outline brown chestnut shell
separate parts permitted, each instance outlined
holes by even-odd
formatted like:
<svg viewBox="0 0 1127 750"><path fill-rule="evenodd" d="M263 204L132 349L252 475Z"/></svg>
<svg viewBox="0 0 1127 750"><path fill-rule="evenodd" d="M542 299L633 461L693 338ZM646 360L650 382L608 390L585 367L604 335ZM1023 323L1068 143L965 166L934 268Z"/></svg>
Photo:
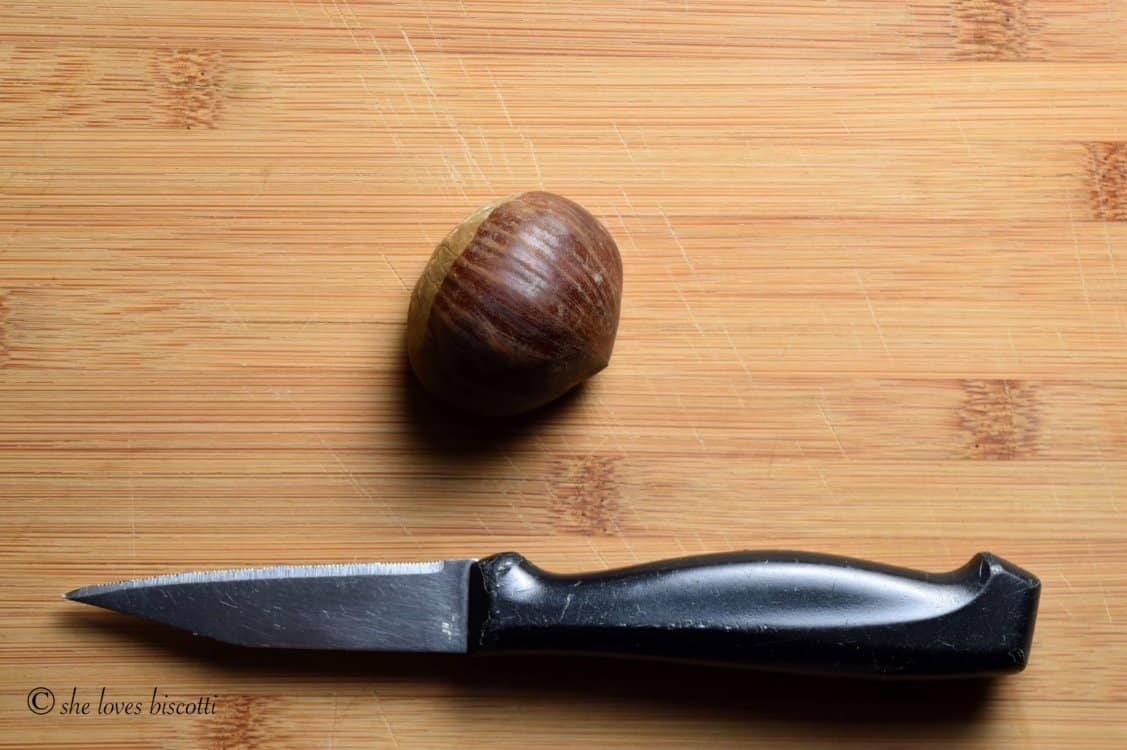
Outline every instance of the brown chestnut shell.
<svg viewBox="0 0 1127 750"><path fill-rule="evenodd" d="M407 344L409 360L416 377L429 393L467 412L499 416L525 412L551 402L608 365L619 322L622 281L621 257L611 235L590 213L571 200L546 192L529 192L496 200L470 215L439 243L412 294L408 318Z"/></svg>

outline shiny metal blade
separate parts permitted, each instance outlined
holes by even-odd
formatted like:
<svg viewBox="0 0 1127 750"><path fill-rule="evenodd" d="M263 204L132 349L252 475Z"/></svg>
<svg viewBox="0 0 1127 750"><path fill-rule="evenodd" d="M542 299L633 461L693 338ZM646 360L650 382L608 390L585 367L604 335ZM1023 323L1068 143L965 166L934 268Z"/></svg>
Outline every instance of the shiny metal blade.
<svg viewBox="0 0 1127 750"><path fill-rule="evenodd" d="M248 646L290 648L465 653L468 649L469 580L474 560L458 559L424 563L377 563L279 567L181 573L84 587L67 593L65 598L164 623L221 641Z"/></svg>

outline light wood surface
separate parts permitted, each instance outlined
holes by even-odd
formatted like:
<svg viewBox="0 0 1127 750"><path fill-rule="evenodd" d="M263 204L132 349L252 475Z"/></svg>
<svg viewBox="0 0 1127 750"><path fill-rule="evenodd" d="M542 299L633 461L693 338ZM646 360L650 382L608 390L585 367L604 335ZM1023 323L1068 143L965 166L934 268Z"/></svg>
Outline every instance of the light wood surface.
<svg viewBox="0 0 1127 750"><path fill-rule="evenodd" d="M0 748L141 748L1020 747L1119 748L1127 744L1127 6L1122 0L925 0L917 2L372 2L359 0L11 2L0 3ZM986 548L1039 573L1045 587L1029 670L987 689L959 684L887 686L580 659L489 660L259 653L226 648L60 600L74 585L191 568L325 561L432 559L517 549L545 567L578 571L694 552L802 547L941 571ZM626 277L622 323L612 365L574 397L534 418L494 426L462 422L432 407L407 378L402 340L409 290L439 237L487 199L541 186L578 200L603 220L621 245ZM34 716L25 703L35 686L93 701L103 686L112 700L216 696L214 716Z"/></svg>

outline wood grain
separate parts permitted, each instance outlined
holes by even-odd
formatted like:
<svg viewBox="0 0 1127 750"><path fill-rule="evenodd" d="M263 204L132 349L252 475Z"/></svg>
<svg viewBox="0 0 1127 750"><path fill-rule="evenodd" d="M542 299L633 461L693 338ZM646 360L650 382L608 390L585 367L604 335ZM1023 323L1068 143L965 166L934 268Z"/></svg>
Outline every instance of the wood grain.
<svg viewBox="0 0 1127 750"><path fill-rule="evenodd" d="M1119 748L1127 742L1127 25L1122 0L998 0L518 3L345 0L0 2L0 498L0 748L824 747ZM987 548L1039 573L1045 589L1029 670L995 685L884 686L577 659L489 660L247 653L64 603L57 594L79 584L189 568L292 562L425 559L517 549L548 568L589 569L702 551L757 547L817 549L931 569L949 569ZM441 235L480 204L499 195L544 187L582 202L617 236L626 276L621 328L612 365L578 393L533 418L495 424L465 422L433 406L406 376L403 336L409 290ZM26 695L34 687L147 702L154 687L174 697L216 696L214 716L91 717L31 714Z"/></svg>

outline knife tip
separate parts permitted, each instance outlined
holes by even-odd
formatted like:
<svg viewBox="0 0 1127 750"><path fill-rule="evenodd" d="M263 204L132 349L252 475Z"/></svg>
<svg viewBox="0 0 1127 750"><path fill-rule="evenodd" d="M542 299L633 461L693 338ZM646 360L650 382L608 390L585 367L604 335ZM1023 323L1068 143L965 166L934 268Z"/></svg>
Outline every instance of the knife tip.
<svg viewBox="0 0 1127 750"><path fill-rule="evenodd" d="M64 593L61 595L63 599L83 603L87 602L87 598L84 594L85 589L80 587Z"/></svg>

